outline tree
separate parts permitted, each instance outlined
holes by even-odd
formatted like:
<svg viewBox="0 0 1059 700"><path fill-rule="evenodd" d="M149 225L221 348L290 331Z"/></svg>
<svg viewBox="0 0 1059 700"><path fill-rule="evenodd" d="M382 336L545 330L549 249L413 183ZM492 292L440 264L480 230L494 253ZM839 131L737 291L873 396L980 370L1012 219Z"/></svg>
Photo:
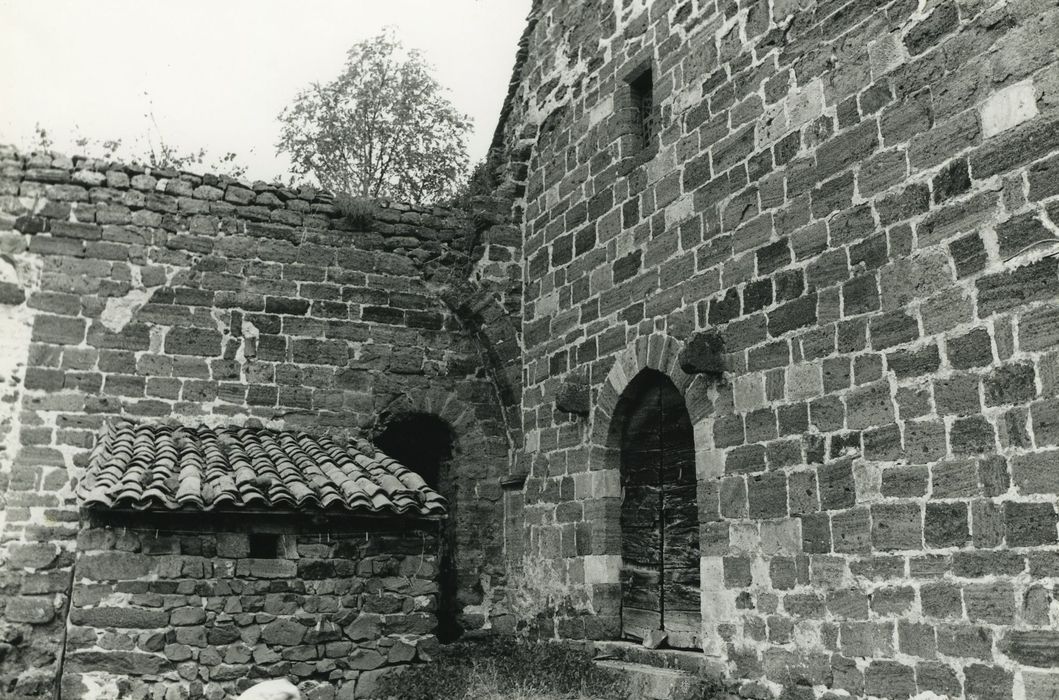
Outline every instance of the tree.
<svg viewBox="0 0 1059 700"><path fill-rule="evenodd" d="M290 154L297 175L313 175L326 189L358 196L430 203L453 196L464 178L468 163L466 138L472 123L452 106L418 50L406 51L389 29L376 36L358 43L348 51L344 70L332 83L314 83L300 94L279 116L282 125L278 151Z"/></svg>

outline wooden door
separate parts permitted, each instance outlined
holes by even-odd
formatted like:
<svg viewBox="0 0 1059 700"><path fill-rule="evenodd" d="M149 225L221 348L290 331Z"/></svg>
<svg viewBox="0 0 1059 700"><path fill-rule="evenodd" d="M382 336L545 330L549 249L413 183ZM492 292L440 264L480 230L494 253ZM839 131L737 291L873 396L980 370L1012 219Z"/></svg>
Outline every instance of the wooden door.
<svg viewBox="0 0 1059 700"><path fill-rule="evenodd" d="M659 373L651 372L634 382L622 434L621 463L623 498L621 513L622 539L622 632L626 638L643 639L651 630L666 630L668 645L683 648L701 648L698 524L693 431L683 398L668 379Z"/></svg>

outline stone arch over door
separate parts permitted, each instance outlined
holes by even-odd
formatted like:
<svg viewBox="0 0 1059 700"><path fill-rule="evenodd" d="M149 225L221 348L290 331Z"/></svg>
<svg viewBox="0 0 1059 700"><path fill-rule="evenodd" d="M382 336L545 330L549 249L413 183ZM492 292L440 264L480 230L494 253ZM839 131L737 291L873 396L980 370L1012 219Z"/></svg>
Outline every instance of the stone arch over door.
<svg viewBox="0 0 1059 700"><path fill-rule="evenodd" d="M686 374L677 360L684 343L661 333L638 339L617 357L595 401L592 419L592 470L603 472L601 482L612 485L604 497L614 501L613 506L602 510L607 514L600 535L607 548L601 565L589 567L598 578L591 582L620 588L622 638L642 638L653 621L666 633L668 645L683 648L703 648L703 638L699 529L713 489L702 481L712 449L712 403L705 378ZM651 609L653 579L657 579L657 610ZM638 483L658 477L655 486ZM667 539L672 547L667 555L665 544ZM650 554L651 548L657 548L657 558Z"/></svg>
<svg viewBox="0 0 1059 700"><path fill-rule="evenodd" d="M505 433L488 434L479 422L474 408L445 387L431 387L418 391L403 393L378 408L375 436L379 436L391 424L427 416L447 426L451 434L451 457L441 470L438 490L449 500L449 516L442 529L443 552L439 567L439 606L448 606L449 610L439 610L439 620L448 618L454 620L459 629L438 630L450 641L464 632L488 626L491 601L488 593L503 576L503 501L496 481L508 471L509 447Z"/></svg>

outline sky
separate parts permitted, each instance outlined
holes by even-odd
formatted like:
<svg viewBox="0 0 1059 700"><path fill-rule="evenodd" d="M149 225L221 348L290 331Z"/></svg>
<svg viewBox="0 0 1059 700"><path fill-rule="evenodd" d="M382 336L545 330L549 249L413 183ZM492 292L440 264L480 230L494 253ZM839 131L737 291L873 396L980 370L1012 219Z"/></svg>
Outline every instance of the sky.
<svg viewBox="0 0 1059 700"><path fill-rule="evenodd" d="M185 153L204 148L215 158L232 151L247 168L247 179L288 179L290 161L275 152L280 130L277 114L313 81L327 82L338 75L350 46L392 25L406 47L420 49L456 108L471 116L475 126L468 145L472 163L484 157L498 119L531 0L179 0L0 0L0 66L0 142L27 148L36 144L35 127L39 124L55 142L53 148L73 156L81 151L74 142L79 136L95 141L122 138L124 156L159 140Z"/></svg>

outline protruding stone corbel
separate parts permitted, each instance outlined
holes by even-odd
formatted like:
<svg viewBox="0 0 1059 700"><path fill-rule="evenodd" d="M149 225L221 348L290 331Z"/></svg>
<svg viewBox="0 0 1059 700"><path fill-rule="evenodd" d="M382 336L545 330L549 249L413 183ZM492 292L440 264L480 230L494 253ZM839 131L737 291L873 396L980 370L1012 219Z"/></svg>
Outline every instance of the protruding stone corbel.
<svg viewBox="0 0 1059 700"><path fill-rule="evenodd" d="M696 333L689 338L681 352L678 359L682 370L689 374L705 374L718 379L722 377L725 370L724 345L723 337L716 330L708 330Z"/></svg>

